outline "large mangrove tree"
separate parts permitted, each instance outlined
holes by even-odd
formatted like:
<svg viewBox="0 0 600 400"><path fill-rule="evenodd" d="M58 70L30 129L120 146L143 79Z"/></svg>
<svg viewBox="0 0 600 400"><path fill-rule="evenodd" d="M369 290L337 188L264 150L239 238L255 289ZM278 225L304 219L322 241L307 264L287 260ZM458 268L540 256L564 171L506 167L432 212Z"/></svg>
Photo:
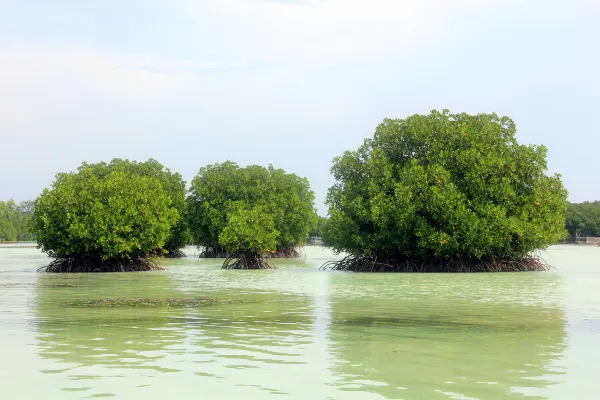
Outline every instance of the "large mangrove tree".
<svg viewBox="0 0 600 400"><path fill-rule="evenodd" d="M314 207L314 195L307 180L271 166L267 168L256 165L241 167L232 161L204 166L192 181L188 202L188 218L190 231L195 244L202 248L201 257L217 257L230 258L224 266L235 268L259 268L268 266L264 256L275 257L290 257L299 255L296 247L305 243L310 229L314 226L317 216Z"/></svg>
<svg viewBox="0 0 600 400"><path fill-rule="evenodd" d="M172 199L168 188L163 187L163 180L154 173L140 173L139 170L158 168L152 160L146 165L124 160L115 160L111 163L82 164L76 172L58 174L49 189L45 189L35 203L35 210L31 220L31 227L42 250L55 259L46 269L52 272L74 272L150 270L156 267L148 258L164 248L180 218L180 214Z"/></svg>
<svg viewBox="0 0 600 400"><path fill-rule="evenodd" d="M567 194L558 175L547 176L546 151L544 146L522 145L517 142L515 124L510 118L489 114L453 114L445 110L432 112L428 115L414 115L404 119L385 119L357 151L348 151L334 160L332 172L337 182L329 190L327 200L329 208L328 238L334 250L350 254L342 260L324 265L337 269L359 271L411 271L420 272L513 271L546 269L547 265L533 255L534 250L543 249L565 237L565 211Z"/></svg>

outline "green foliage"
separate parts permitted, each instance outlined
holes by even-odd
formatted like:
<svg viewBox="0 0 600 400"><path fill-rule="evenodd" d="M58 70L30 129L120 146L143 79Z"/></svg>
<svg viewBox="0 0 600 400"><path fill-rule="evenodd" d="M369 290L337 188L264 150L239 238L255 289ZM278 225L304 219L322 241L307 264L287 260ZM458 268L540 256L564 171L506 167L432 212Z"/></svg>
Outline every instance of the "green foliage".
<svg viewBox="0 0 600 400"><path fill-rule="evenodd" d="M171 232L171 228L180 218L178 210L174 207L168 191L164 189L159 178L155 176L138 174L134 169L126 168L126 163L118 161L114 164L82 164L76 173L62 173L58 174L50 189L45 189L41 195L35 202L35 209L31 223L32 229L42 250L53 257L60 258L95 260L100 263L109 259L124 260L140 259L152 252L163 247Z"/></svg>
<svg viewBox="0 0 600 400"><path fill-rule="evenodd" d="M315 224L312 228L309 235L312 237L320 237L324 245L329 246L329 235L328 231L329 223L329 218L319 216Z"/></svg>
<svg viewBox="0 0 600 400"><path fill-rule="evenodd" d="M433 263L459 259L467 263L479 260L521 260L533 251L555 243L565 236L564 213L567 194L558 175L546 176L546 150L545 146L519 145L515 137L516 127L511 119L493 114L451 114L446 109L442 112L433 111L428 115L414 115L404 119L386 119L377 127L374 137L367 139L357 151L349 151L334 160L332 172L337 182L329 190L327 199L330 217L328 236L333 248L353 255L383 259L423 261Z"/></svg>
<svg viewBox="0 0 600 400"><path fill-rule="evenodd" d="M258 254L263 254L276 248L279 233L275 228L273 218L262 206L256 206L252 208L245 208L248 206L240 201L232 204L230 209L227 214L227 222L219 237L219 244L231 254L243 253L244 252Z"/></svg>
<svg viewBox="0 0 600 400"><path fill-rule="evenodd" d="M190 229L195 245L213 248L223 247L226 242L229 248L236 248L241 251L244 247L239 243L247 243L247 249L266 251L274 247L278 249L294 247L305 243L309 232L317 218L314 206L314 195L307 180L279 169L254 165L243 168L232 162L226 162L219 164L214 164L201 168L197 176L193 179L188 200L188 217ZM266 224L262 226L249 222L241 223L242 217L256 216L259 210L265 215L261 220ZM252 244L246 240L253 229L258 237ZM238 221L240 226L232 226L232 221ZM232 237L237 234L242 235L237 239ZM270 241L276 237L274 245ZM221 238L225 234L227 239Z"/></svg>
<svg viewBox="0 0 600 400"><path fill-rule="evenodd" d="M323 237L325 233L326 226L328 222L328 218L319 216L316 220L316 222L313 226L310 231L309 236L316 237Z"/></svg>
<svg viewBox="0 0 600 400"><path fill-rule="evenodd" d="M17 240L17 232L13 225L9 220L4 218L0 218L0 243L5 241L9 242L13 242Z"/></svg>
<svg viewBox="0 0 600 400"><path fill-rule="evenodd" d="M160 253L167 255L178 255L180 249L184 247L190 240L186 222L183 217L185 210L185 202L186 190L185 183L179 173L174 173L154 159L150 159L144 162L138 162L120 159L114 159L109 163L103 163L93 164L98 173L102 176L114 171L122 171L128 173L133 173L143 176L153 177L159 180L162 187L167 193L171 200L171 204L178 212L181 217L171 228L169 236L162 248L154 250Z"/></svg>
<svg viewBox="0 0 600 400"><path fill-rule="evenodd" d="M33 212L33 202L29 201L22 202L18 206L12 199L6 202L0 201L0 241L30 241L35 240L34 235L29 231L28 224L30 218Z"/></svg>
<svg viewBox="0 0 600 400"><path fill-rule="evenodd" d="M569 203L566 214L566 228L572 238L579 237L596 237L600 236L600 201L593 201L595 202L573 203Z"/></svg>

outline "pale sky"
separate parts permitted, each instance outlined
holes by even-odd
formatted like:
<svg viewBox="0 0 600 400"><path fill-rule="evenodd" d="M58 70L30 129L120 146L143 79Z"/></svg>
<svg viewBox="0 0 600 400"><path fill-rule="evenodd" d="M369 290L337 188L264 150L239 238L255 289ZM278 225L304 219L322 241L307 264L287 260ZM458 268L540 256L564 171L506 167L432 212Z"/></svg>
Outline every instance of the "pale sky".
<svg viewBox="0 0 600 400"><path fill-rule="evenodd" d="M152 157L190 181L202 165L230 160L243 164L272 164L308 178L316 194L319 213L325 215L324 197L333 180L329 173L332 157L359 146L385 117L395 118L447 108L454 112L495 112L515 119L520 142L547 145L550 171L561 173L571 201L600 200L600 77L600 1L596 0L268 0L0 0L0 200L11 198L20 201L35 198L53 179L57 172L75 170L82 161L97 162L118 157L142 161Z"/></svg>

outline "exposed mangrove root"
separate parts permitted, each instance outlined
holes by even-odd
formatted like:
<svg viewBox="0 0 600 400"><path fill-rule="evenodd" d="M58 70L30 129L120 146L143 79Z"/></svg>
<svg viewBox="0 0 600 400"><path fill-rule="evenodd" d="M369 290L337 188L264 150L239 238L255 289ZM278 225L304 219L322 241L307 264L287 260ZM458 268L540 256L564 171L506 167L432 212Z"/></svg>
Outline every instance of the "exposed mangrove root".
<svg viewBox="0 0 600 400"><path fill-rule="evenodd" d="M269 263L267 259L260 254L252 253L239 253L227 258L223 264L222 269L273 269L274 267Z"/></svg>
<svg viewBox="0 0 600 400"><path fill-rule="evenodd" d="M38 271L45 269L46 272L67 273L102 272L120 272L143 271L159 270L164 269L151 260L142 258L121 260L117 259L99 260L101 259L78 258L58 258L53 261L47 266L39 268Z"/></svg>
<svg viewBox="0 0 600 400"><path fill-rule="evenodd" d="M365 272L397 272L420 273L452 273L463 272L467 273L480 272L513 272L536 271L545 271L551 269L550 265L540 258L531 256L518 260L447 260L425 261L418 261L406 259L380 259L370 256L358 256L350 255L340 260L327 262L319 268L325 270L325 269L342 271Z"/></svg>
<svg viewBox="0 0 600 400"><path fill-rule="evenodd" d="M203 250L199 253L199 258L229 258L230 256L229 252L227 252L224 248L220 247L213 247L209 246L207 247L203 247Z"/></svg>
<svg viewBox="0 0 600 400"><path fill-rule="evenodd" d="M269 258L297 258L302 256L301 251L296 247L288 247L284 248L279 248L275 251L267 253L266 256Z"/></svg>

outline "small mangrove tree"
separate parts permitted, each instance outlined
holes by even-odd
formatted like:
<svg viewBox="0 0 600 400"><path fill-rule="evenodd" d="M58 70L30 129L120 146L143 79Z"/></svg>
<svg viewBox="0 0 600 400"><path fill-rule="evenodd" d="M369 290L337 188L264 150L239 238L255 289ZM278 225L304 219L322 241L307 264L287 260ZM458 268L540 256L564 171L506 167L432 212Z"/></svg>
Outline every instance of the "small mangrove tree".
<svg viewBox="0 0 600 400"><path fill-rule="evenodd" d="M178 210L174 206L169 193L163 186L160 179L155 176L138 174L136 163L129 165L118 161L112 164L82 164L76 172L58 174L50 189L45 189L35 203L35 208L31 221L31 228L41 249L55 259L45 270L52 272L99 272L151 270L158 267L148 257L164 247L180 217Z"/></svg>
<svg viewBox="0 0 600 400"><path fill-rule="evenodd" d="M340 261L326 263L323 268L357 271L456 272L487 271L517 271L546 269L547 265L532 253L557 242L566 235L564 215L567 195L559 175L547 176L546 151L544 146L522 145L517 142L515 124L510 118L489 114L453 114L445 110L432 112L428 115L414 115L404 119L386 119L357 151L349 151L334 159L332 172L336 182L329 190L327 200L330 218L327 229L328 240L335 250L349 255Z"/></svg>
<svg viewBox="0 0 600 400"><path fill-rule="evenodd" d="M202 249L200 257L229 258L225 265L234 268L256 268L269 267L266 258L279 257L293 257L298 256L297 246L306 243L309 232L317 217L314 207L314 195L307 180L271 166L267 168L256 165L241 167L230 161L203 167L192 181L188 202L188 224L194 243Z"/></svg>

